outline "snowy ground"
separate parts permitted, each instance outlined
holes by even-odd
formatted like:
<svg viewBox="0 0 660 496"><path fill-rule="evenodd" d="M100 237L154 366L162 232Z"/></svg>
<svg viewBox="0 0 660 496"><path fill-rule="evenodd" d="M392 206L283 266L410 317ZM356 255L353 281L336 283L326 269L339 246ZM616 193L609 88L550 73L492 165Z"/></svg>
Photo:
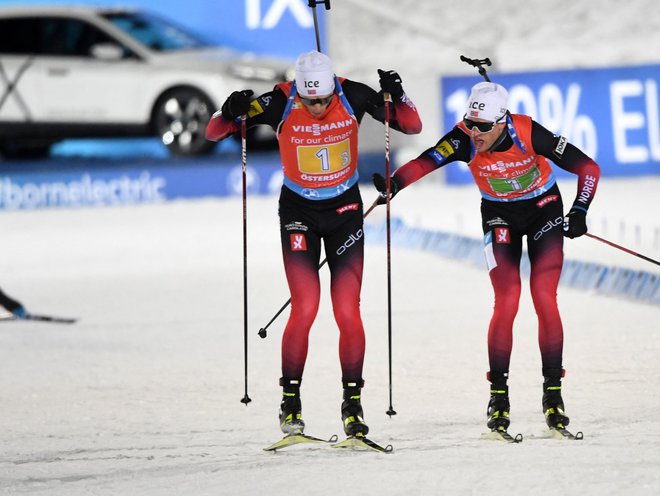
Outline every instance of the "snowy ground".
<svg viewBox="0 0 660 496"><path fill-rule="evenodd" d="M367 338L365 412L375 440L396 446L392 455L303 447L272 455L260 449L280 437L277 419L280 338L287 313L272 325L265 341L255 335L288 298L280 257L275 197L249 199L249 406L244 406L241 200L209 200L120 208L0 213L2 240L0 286L34 312L79 317L77 325L0 322L0 494L87 495L321 495L439 495L622 494L643 496L660 493L660 396L656 393L660 366L660 311L658 307L613 299L561 287L559 296L565 329L565 398L573 429L585 432L583 442L562 442L530 439L543 430L540 367L534 313L526 291L516 323L511 373L512 429L528 438L515 447L481 440L488 396L486 338L492 295L486 272L429 254L393 249L393 406L399 414L389 419L385 248L368 245L362 301ZM332 2L328 47L340 74L377 85L376 68L396 68L419 106L426 128L414 146L416 153L437 139L436 85L439 74L470 74L457 55L493 58L493 72L656 63L660 18L655 0L584 2L533 0L518 4L497 0L444 4L406 0ZM658 178L642 178L631 181L603 181L589 216L593 232L660 260ZM304 413L309 433L323 437L342 433L339 412L341 393L336 332L325 283L321 312L313 329L303 391ZM393 205L393 213L414 224L479 237L478 195L474 186L446 189L437 178L400 194ZM566 256L657 272L655 266L589 239L567 241ZM574 182L562 189L567 203L574 197ZM365 203L373 200L373 190L363 187ZM377 222L384 216L381 207L368 220Z"/></svg>
<svg viewBox="0 0 660 496"><path fill-rule="evenodd" d="M529 437L519 446L481 440L488 397L486 335L492 296L486 272L429 254L393 249L393 406L399 414L389 419L385 248L369 244L362 301L367 338L364 408L374 439L396 446L392 455L304 447L273 455L260 449L280 437L277 419L280 338L286 313L270 327L265 341L255 334L288 298L279 253L275 197L254 197L249 201L249 406L244 406L241 200L204 200L135 207L3 213L0 217L3 233L2 287L32 311L81 318L76 325L0 322L0 494L97 495L216 495L291 494L293 484L305 486L295 494L427 495L444 494L537 494L550 488L558 494L657 494L660 490L659 396L655 393L659 371L660 313L659 307L596 296L567 288L559 289L565 327L565 399L574 429L586 434L581 443L530 439L543 431L540 367L533 310L526 293L516 323L511 375L512 429ZM303 405L309 433L323 437L341 433L339 410L341 395L336 332L325 282L322 308L313 329L303 391ZM432 182L403 193L393 202L393 212L413 220L454 219L464 210L466 228L478 229L469 217L479 204L472 190L450 190ZM656 178L641 184L624 182L611 190L637 188L622 208L639 208L660 185ZM614 249L598 252L593 241L579 239L600 263L611 263L618 255ZM608 186L603 186L600 205L608 205ZM362 193L367 203L375 196L366 185ZM370 221L383 215L380 207ZM657 249L646 254L660 258Z"/></svg>

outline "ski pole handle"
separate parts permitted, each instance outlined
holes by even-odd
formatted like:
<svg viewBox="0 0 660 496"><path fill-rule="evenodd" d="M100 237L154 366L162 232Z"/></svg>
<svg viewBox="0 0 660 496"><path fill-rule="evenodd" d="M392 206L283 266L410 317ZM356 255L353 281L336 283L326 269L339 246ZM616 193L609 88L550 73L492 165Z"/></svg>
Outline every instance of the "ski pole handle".
<svg viewBox="0 0 660 496"><path fill-rule="evenodd" d="M321 48L319 31L318 26L318 22L316 10L316 6L319 4L323 4L326 10L330 10L330 0L308 0L308 6L312 9L314 26L315 30L315 34L317 49L318 52L322 52Z"/></svg>
<svg viewBox="0 0 660 496"><path fill-rule="evenodd" d="M491 62L489 58L479 59L472 59L461 55L460 60L467 63L472 66L477 68L479 73L487 82L491 82L486 70L483 66L491 66Z"/></svg>
<svg viewBox="0 0 660 496"><path fill-rule="evenodd" d="M310 8L314 8L319 4L323 4L327 10L331 9L330 8L330 0L308 0L308 5Z"/></svg>

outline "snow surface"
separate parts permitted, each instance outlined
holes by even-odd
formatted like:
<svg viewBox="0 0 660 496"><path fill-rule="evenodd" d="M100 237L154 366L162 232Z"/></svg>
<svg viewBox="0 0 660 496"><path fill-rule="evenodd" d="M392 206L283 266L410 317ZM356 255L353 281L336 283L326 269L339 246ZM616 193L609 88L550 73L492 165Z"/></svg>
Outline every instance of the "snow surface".
<svg viewBox="0 0 660 496"><path fill-rule="evenodd" d="M559 288L565 329L565 399L573 427L586 433L581 442L528 439L516 446L481 440L488 397L486 335L493 297L486 272L430 254L394 248L392 254L393 316L393 405L398 414L389 419L385 247L368 244L362 302L367 339L364 400L365 414L375 440L395 445L395 453L388 455L305 446L274 454L261 449L280 438L277 413L280 396L280 338L287 312L271 325L265 341L256 335L288 298L280 255L275 197L253 197L248 204L249 250L249 406L239 402L244 395L241 200L213 199L131 207L3 213L3 276L3 289L22 300L32 312L81 318L76 325L0 322L0 384L2 456L0 460L0 494L149 495L360 494L364 495L435 494L537 494L550 488L558 494L659 494L660 437L657 386L660 345L660 308ZM338 336L329 304L327 274L324 270L322 306L312 332L303 388L304 414L310 434L324 437L341 433L341 390L337 348ZM544 431L536 322L527 291L516 323L510 382L514 431L530 436ZM456 217L459 207L467 217L478 210L478 198L431 181L402 192L391 206L396 216ZM583 238L567 242L567 253L591 252L598 263L611 263L619 253L612 248L597 254L595 241ZM617 186L638 191L627 203L639 206L660 188L660 179L649 179L642 184L621 181ZM369 220L377 222L384 215L380 207ZM374 192L365 186L362 193L368 203ZM658 248L647 255L660 257Z"/></svg>
<svg viewBox="0 0 660 496"><path fill-rule="evenodd" d="M248 208L249 246L249 406L244 406L241 199L214 199L101 209L1 212L2 243L1 287L33 312L81 318L76 325L0 321L0 494L87 495L394 495L483 494L648 495L660 493L660 397L657 393L660 345L660 310L656 307L560 287L559 298L565 329L565 399L573 430L583 430L586 439L577 443L530 438L544 430L536 318L526 290L516 322L511 370L512 431L524 433L526 441L515 446L481 440L488 396L486 333L493 295L486 272L439 256L396 248L392 250L393 326L393 407L399 414L389 418L385 247L368 244L362 302L367 341L364 399L365 416L375 440L396 446L390 455L305 446L274 454L261 449L280 438L277 416L280 393L280 338L287 312L271 325L265 341L256 335L288 298L280 254L275 197L250 197ZM651 1L605 2L531 1L515 5L501 0L455 3L343 0L332 4L331 42L334 56L354 72L374 73L384 60L403 72L405 81L433 91L414 78L433 67L454 71L459 53L493 50L500 70L568 67L649 62L660 35L657 5ZM589 216L592 231L660 260L659 177L603 181ZM303 388L303 406L309 434L324 437L341 433L338 335L329 302L327 274L324 270L322 305L312 332ZM476 187L451 188L431 176L398 195L392 213L412 224L480 236ZM656 272L657 267L588 238L566 242L566 256ZM561 183L565 198L573 199L575 183ZM383 221L382 206L369 217L370 222ZM362 187L365 204L374 198L373 189ZM424 146L438 137L424 137Z"/></svg>

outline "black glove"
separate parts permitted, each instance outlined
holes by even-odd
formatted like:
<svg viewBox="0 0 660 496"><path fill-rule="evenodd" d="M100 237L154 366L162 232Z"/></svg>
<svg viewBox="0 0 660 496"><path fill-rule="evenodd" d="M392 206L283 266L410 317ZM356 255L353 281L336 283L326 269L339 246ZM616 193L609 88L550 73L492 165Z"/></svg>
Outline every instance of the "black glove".
<svg viewBox="0 0 660 496"><path fill-rule="evenodd" d="M564 217L564 221L563 225L564 235L569 238L574 238L579 237L587 233L586 216L586 211L579 209L571 209L568 214Z"/></svg>
<svg viewBox="0 0 660 496"><path fill-rule="evenodd" d="M402 87L402 82L401 78L397 72L393 70L383 71L385 70L378 69L378 73L380 78L379 82L381 87L384 92L390 93L393 99L396 100L400 99L403 95L404 91Z"/></svg>
<svg viewBox="0 0 660 496"><path fill-rule="evenodd" d="M250 108L251 98L253 91L248 89L249 90L235 91L227 98L221 108L222 115L230 121L247 113Z"/></svg>
<svg viewBox="0 0 660 496"><path fill-rule="evenodd" d="M379 191L380 195L377 200L377 204L380 205L387 203L387 187L386 178L382 175L378 173L374 173L372 177L375 188ZM399 184L395 178L391 176L390 181L390 200L397 194L400 188Z"/></svg>
<svg viewBox="0 0 660 496"><path fill-rule="evenodd" d="M5 294L0 290L0 305L6 309L10 312L17 318L21 318L26 317L27 313L25 309L21 303L11 298Z"/></svg>

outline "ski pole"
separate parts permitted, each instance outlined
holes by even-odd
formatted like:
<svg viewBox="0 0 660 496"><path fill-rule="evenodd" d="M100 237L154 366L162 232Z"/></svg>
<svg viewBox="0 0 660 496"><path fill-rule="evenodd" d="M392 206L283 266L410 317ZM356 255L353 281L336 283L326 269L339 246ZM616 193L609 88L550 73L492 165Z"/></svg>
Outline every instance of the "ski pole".
<svg viewBox="0 0 660 496"><path fill-rule="evenodd" d="M386 413L390 417L398 412L393 409L392 400L392 309L391 286L391 229L390 206L391 181L390 174L390 108L392 103L392 99L390 93L384 91L384 99L385 117L384 121L385 129L385 166L386 188L386 236L387 258L387 300L388 322L388 354L389 376L389 407Z"/></svg>
<svg viewBox="0 0 660 496"><path fill-rule="evenodd" d="M266 325L259 330L258 335L262 338L267 338L267 329L279 316L288 306L291 302L290 297L282 306ZM378 204L378 197L365 213L363 217L366 218L371 212ZM320 270L327 262L327 257L319 264L318 269Z"/></svg>
<svg viewBox="0 0 660 496"><path fill-rule="evenodd" d="M61 317L49 315L35 314L27 314L21 317L18 317L10 314L1 316L0 317L0 321L18 321L23 320L45 322L64 324L72 324L76 323L78 319L76 318Z"/></svg>
<svg viewBox="0 0 660 496"><path fill-rule="evenodd" d="M477 68L479 73L487 82L491 82L486 70L483 66L491 66L491 62L489 58L481 59L472 59L461 55L460 60L467 63L472 66Z"/></svg>
<svg viewBox="0 0 660 496"><path fill-rule="evenodd" d="M315 32L317 48L318 52L322 52L321 48L319 32L318 26L318 22L316 10L316 6L319 4L323 4L326 10L330 10L330 0L308 0L308 6L312 9Z"/></svg>
<svg viewBox="0 0 660 496"><path fill-rule="evenodd" d="M244 376L245 392L244 396L240 401L246 405L251 401L248 394L248 342L247 338L248 320L248 301L247 254L247 133L246 114L241 115L241 142L242 164L242 206L243 228L243 272L244 334Z"/></svg>
<svg viewBox="0 0 660 496"><path fill-rule="evenodd" d="M587 232L585 235L606 244L635 256L652 263L660 266L660 262L629 249L597 236Z"/></svg>

